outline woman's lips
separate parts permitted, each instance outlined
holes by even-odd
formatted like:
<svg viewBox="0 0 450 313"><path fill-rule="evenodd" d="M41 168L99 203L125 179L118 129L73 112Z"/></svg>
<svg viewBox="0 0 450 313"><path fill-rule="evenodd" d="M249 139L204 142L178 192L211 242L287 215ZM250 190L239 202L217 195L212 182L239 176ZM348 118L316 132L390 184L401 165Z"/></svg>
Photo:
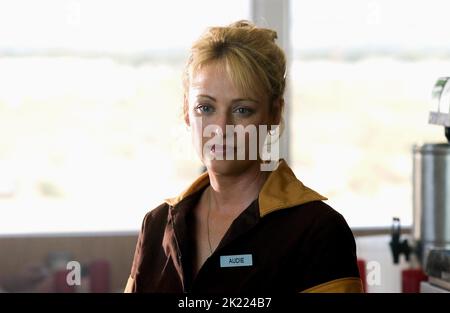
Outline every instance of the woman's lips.
<svg viewBox="0 0 450 313"><path fill-rule="evenodd" d="M229 151L233 151L234 150L231 146L223 145L215 145L215 144L211 146L211 152L215 153L216 154L221 154L225 153Z"/></svg>

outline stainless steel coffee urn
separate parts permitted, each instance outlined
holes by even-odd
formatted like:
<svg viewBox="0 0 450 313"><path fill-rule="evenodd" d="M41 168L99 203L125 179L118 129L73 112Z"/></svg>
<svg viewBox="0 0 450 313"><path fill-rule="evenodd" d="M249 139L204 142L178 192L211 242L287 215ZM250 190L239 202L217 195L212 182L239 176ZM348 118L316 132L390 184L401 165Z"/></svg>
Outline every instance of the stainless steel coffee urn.
<svg viewBox="0 0 450 313"><path fill-rule="evenodd" d="M450 77L442 77L437 80L432 92L432 108L429 115L429 123L444 126L444 133L447 140L440 143L429 143L413 146L413 237L415 244L414 249L423 268L429 277L430 288L436 284L441 287L446 285L450 286L450 264L447 256L450 256L450 130Z"/></svg>
<svg viewBox="0 0 450 313"><path fill-rule="evenodd" d="M413 205L414 211L413 234L414 241L419 245L421 262L425 265L427 256L430 249L439 248L450 249L450 145L445 143L426 144L413 147L414 161L413 184Z"/></svg>
<svg viewBox="0 0 450 313"><path fill-rule="evenodd" d="M422 264L426 266L426 259L430 249L439 248L450 249L450 145L447 141L440 143L428 143L421 145L417 145L413 147L413 208L414 215L413 220L413 237L415 241L419 246ZM436 83L432 93L433 103L433 107L430 112L429 123L444 126L446 136L449 141L450 117L450 77L439 78Z"/></svg>

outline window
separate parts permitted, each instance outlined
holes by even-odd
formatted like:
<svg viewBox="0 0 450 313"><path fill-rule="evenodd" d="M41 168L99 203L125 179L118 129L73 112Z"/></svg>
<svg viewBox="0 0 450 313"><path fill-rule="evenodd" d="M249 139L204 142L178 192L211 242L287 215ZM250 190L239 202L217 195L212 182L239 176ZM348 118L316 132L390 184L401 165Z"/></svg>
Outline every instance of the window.
<svg viewBox="0 0 450 313"><path fill-rule="evenodd" d="M449 2L442 0L407 2L381 0L377 1L360 1L356 0L332 1L321 0L312 2L291 1L292 42L294 50L291 71L292 100L291 107L291 162L300 179L306 184L329 197L329 203L344 215L351 227L373 227L390 225L393 216L400 216L403 225L412 224L412 146L416 143L445 141L443 128L427 124L432 88L437 78L450 75L450 49L446 38L450 38L450 30L447 14L450 10Z"/></svg>
<svg viewBox="0 0 450 313"><path fill-rule="evenodd" d="M190 138L185 129L181 116L181 74L189 46L207 26L227 24L236 20L249 18L249 1L209 1L205 0L185 1L105 1L93 0L53 1L49 0L31 1L10 0L0 2L0 234L9 234L137 230L145 213L160 204L163 198L177 195L200 171L200 165L190 147Z"/></svg>

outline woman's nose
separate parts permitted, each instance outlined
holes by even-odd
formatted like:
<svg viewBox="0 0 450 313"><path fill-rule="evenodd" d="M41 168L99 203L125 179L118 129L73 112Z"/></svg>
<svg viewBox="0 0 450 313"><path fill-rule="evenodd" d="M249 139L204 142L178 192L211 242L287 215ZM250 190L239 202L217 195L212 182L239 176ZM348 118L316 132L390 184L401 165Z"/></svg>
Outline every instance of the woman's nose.
<svg viewBox="0 0 450 313"><path fill-rule="evenodd" d="M221 134L224 136L231 131L232 125L233 127L233 122L229 114L225 112L221 113L218 113L214 122L217 134ZM229 126L227 130L227 125Z"/></svg>

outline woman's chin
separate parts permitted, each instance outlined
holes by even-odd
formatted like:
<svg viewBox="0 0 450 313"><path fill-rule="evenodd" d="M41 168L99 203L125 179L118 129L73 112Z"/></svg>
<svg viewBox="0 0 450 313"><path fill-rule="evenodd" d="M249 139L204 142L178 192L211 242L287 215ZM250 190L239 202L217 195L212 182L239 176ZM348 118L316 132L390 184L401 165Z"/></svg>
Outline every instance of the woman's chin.
<svg viewBox="0 0 450 313"><path fill-rule="evenodd" d="M209 172L212 172L219 175L235 175L240 174L246 171L246 170L254 165L255 161L243 160L221 160L213 159L211 160L205 160L204 163L207 168Z"/></svg>

